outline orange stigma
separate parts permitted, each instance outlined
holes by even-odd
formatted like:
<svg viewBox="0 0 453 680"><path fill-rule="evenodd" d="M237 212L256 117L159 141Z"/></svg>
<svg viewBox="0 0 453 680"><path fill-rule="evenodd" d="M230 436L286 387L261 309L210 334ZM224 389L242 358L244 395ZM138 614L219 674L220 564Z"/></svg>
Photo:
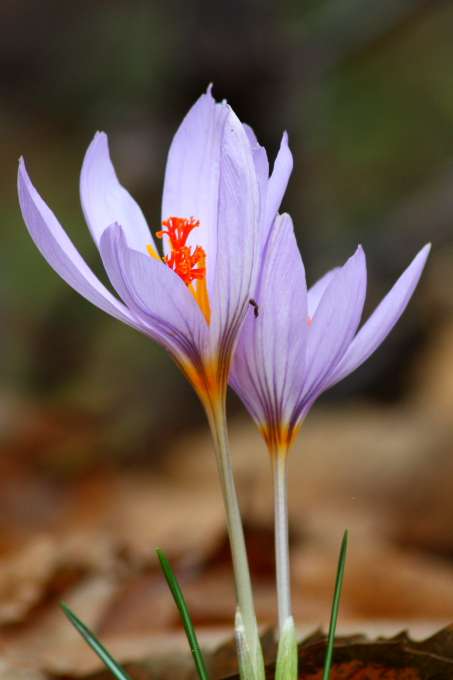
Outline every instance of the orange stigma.
<svg viewBox="0 0 453 680"><path fill-rule="evenodd" d="M210 309L206 278L206 254L203 248L197 245L192 253L192 246L186 246L187 239L192 230L201 224L193 216L189 219L176 217L171 217L161 223L165 229L156 233L157 237L161 238L165 235L169 237L171 252L162 259L180 277L192 292L204 315L209 325L210 319ZM148 250L151 256L160 259L152 246L148 246ZM191 284L195 280L195 285Z"/></svg>
<svg viewBox="0 0 453 680"><path fill-rule="evenodd" d="M310 316L308 316L308 325L310 325L312 321L312 317Z"/></svg>
<svg viewBox="0 0 453 680"><path fill-rule="evenodd" d="M188 220L183 218L171 217L167 220L162 222L162 225L168 229L157 232L157 237L161 239L165 233L169 237L171 249L171 254L165 255L164 262L179 275L187 286L195 279L202 280L206 275L206 267L199 264L205 261L206 256L205 252L201 246L196 246L193 254L191 253L192 247L186 245L187 238L193 229L199 226L199 222L192 217Z"/></svg>

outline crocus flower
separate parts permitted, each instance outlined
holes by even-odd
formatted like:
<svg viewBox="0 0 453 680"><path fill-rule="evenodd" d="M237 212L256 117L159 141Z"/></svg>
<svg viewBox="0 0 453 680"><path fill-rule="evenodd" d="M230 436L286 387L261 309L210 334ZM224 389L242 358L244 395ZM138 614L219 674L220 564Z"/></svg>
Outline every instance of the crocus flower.
<svg viewBox="0 0 453 680"><path fill-rule="evenodd" d="M263 250L260 275L255 293L256 314L249 313L241 332L229 382L245 404L258 426L269 448L273 467L276 514L277 585L279 600L279 625L281 631L291 614L287 533L286 482L288 452L305 416L313 403L320 394L352 372L370 356L390 332L404 310L420 277L427 258L430 245L423 248L367 321L358 331L366 294L366 266L364 252L360 246L343 267L330 271L307 292L304 268L295 238L291 218L287 215L277 215Z"/></svg>
<svg viewBox="0 0 453 680"><path fill-rule="evenodd" d="M70 241L55 217L32 186L22 160L19 171L19 196L25 222L39 249L54 269L76 290L100 308L151 337L165 347L192 382L203 400L215 401L227 381L234 344L256 282L258 230L260 215L260 188L256 177L251 150L242 125L226 104L216 104L209 92L199 99L184 120L172 143L166 171L162 213L162 226L156 235L162 240L165 257L162 261L141 209L130 195L119 183L110 159L106 134L97 133L86 154L82 169L80 186L82 206L87 223L113 286L123 302L114 297L91 272Z"/></svg>
<svg viewBox="0 0 453 680"><path fill-rule="evenodd" d="M234 349L256 285L262 234L268 231L277 213L290 171L290 158L285 136L270 179L265 150L256 145L253 132L241 123L226 103L216 104L209 89L188 112L171 145L166 170L162 210L162 225L156 234L163 244L164 258L160 256L141 209L119 182L110 159L106 134L98 133L88 149L82 168L80 187L83 212L112 284L122 301L110 293L89 268L75 248L55 216L34 188L21 161L19 171L19 198L24 219L31 235L43 255L58 274L77 291L100 308L155 340L168 351L195 388L205 408L213 434L227 514L236 578L237 595L253 663L259 647L244 540L229 458L225 421L225 396Z"/></svg>

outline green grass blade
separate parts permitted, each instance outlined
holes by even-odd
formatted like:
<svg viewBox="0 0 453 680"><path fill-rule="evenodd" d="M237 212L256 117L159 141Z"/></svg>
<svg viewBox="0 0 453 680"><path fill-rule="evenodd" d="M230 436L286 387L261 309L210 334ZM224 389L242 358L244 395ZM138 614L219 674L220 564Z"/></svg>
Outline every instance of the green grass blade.
<svg viewBox="0 0 453 680"><path fill-rule="evenodd" d="M329 630L326 653L323 676L322 680L329 680L332 662L335 633L343 579L345 564L348 535L348 531L346 529L343 539L341 547L337 572L334 596L331 615Z"/></svg>
<svg viewBox="0 0 453 680"><path fill-rule="evenodd" d="M132 680L126 672L115 660L86 625L77 617L65 603L61 602L60 605L70 621L87 642L101 659L108 668L118 680Z"/></svg>
<svg viewBox="0 0 453 680"><path fill-rule="evenodd" d="M168 560L161 549L157 549L158 557L166 579L180 614L181 618L189 643L200 680L210 680L198 642L189 611L180 587Z"/></svg>

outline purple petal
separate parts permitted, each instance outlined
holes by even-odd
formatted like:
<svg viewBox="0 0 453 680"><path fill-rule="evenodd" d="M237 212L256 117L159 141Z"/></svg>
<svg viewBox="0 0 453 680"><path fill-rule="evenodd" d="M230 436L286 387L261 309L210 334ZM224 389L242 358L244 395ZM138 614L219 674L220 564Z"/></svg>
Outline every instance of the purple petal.
<svg viewBox="0 0 453 680"><path fill-rule="evenodd" d="M267 239L269 231L263 221L265 219L266 211L266 204L267 190L269 179L269 165L266 150L258 144L252 149L253 160L260 193L260 249L264 248L265 243Z"/></svg>
<svg viewBox="0 0 453 680"><path fill-rule="evenodd" d="M338 267L331 270L327 273L312 286L308 291L308 317L313 318L320 301L326 289L330 283L332 279L339 270L340 268Z"/></svg>
<svg viewBox="0 0 453 680"><path fill-rule="evenodd" d="M100 250L106 270L113 285L125 302L150 330L149 335L156 338L157 333L160 342L173 354L195 362L202 352L207 341L208 327L205 319L194 297L180 277L163 262L128 247L125 235L120 225L114 224L103 232L100 243Z"/></svg>
<svg viewBox="0 0 453 680"><path fill-rule="evenodd" d="M252 128L247 124L243 123L243 127L250 144L252 150L258 145L258 141L256 136Z"/></svg>
<svg viewBox="0 0 453 680"><path fill-rule="evenodd" d="M173 140L168 157L164 186L162 210L162 220L167 220L170 216L189 219L192 215L201 225L192 231L187 241L187 245L192 246L201 245L206 253L207 278L208 290L212 292L215 273L217 244L217 218L219 194L219 174L222 136L227 110L226 103L216 104L209 89L207 93L201 96L185 117ZM164 236L164 253L169 253L169 243Z"/></svg>
<svg viewBox="0 0 453 680"><path fill-rule="evenodd" d="M232 386L247 406L257 423L262 426L273 424L282 425L288 424L297 405L305 371L305 354L308 328L307 319L307 299L304 268L295 238L291 219L287 214L276 218L266 247L255 298L259 306L257 318L252 307L247 315L235 353L230 380Z"/></svg>
<svg viewBox="0 0 453 680"><path fill-rule="evenodd" d="M323 295L309 327L307 346L307 375L301 398L301 417L307 409L317 395L321 393L331 374L341 360L353 338L358 326L362 312L366 293L366 266L364 253L360 245L356 252L339 271L335 274Z"/></svg>
<svg viewBox="0 0 453 680"><path fill-rule="evenodd" d="M285 131L274 165L273 171L268 183L266 202L266 211L264 221L264 232L263 239L265 240L269 231L278 212L293 168L293 160L291 152L288 145L288 136Z"/></svg>
<svg viewBox="0 0 453 680"><path fill-rule="evenodd" d="M21 159L19 167L18 186L20 203L23 216L28 229L39 250L52 267L67 283L88 300L111 315L138 329L143 330L140 322L129 310L110 293L96 277L87 265L76 249L52 212L39 195L30 180L26 171L24 163Z"/></svg>
<svg viewBox="0 0 453 680"><path fill-rule="evenodd" d="M214 352L226 352L228 357L233 348L242 322L248 307L248 300L254 293L258 272L258 261L260 205L260 192L250 146L242 125L231 110L225 125L222 153L219 194L218 235L218 252L213 295L211 299L212 316L210 329Z"/></svg>
<svg viewBox="0 0 453 680"><path fill-rule="evenodd" d="M254 132L250 126L243 124L243 128L249 141L251 147L256 174L260 188L261 203L260 208L260 212L261 220L265 220L266 210L267 188L269 180L269 162L265 148L259 145L258 141ZM261 248L263 249L267 238L270 226L261 221L260 231Z"/></svg>
<svg viewBox="0 0 453 680"><path fill-rule="evenodd" d="M359 366L375 351L392 329L405 309L420 278L430 250L430 243L422 249L411 263L354 338L343 358L329 379L328 386L332 385L344 378Z"/></svg>
<svg viewBox="0 0 453 680"><path fill-rule="evenodd" d="M121 224L130 247L145 253L147 244L155 245L153 239L141 209L129 193L120 185L111 161L109 153L107 134L97 132L86 153L82 168L80 182L81 201L86 221L97 246L104 230L111 224L115 222Z"/></svg>

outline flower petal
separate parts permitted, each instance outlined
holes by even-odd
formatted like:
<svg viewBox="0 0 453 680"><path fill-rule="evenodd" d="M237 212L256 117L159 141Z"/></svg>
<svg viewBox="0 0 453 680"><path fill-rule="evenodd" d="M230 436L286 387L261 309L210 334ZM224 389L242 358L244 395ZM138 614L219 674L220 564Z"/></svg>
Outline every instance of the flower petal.
<svg viewBox="0 0 453 680"><path fill-rule="evenodd" d="M300 401L300 412L297 417L302 417L308 410L315 398L324 390L332 372L341 360L353 338L358 326L362 312L366 293L366 266L364 253L360 245L356 252L334 276L324 293L309 327L307 346L307 375Z"/></svg>
<svg viewBox="0 0 453 680"><path fill-rule="evenodd" d="M229 359L248 306L248 301L254 294L258 272L258 263L260 204L260 191L250 146L242 125L233 112L230 110L225 126L222 152L219 194L218 233L217 240L218 248L214 287L211 303L212 314L210 328L213 354L223 353Z"/></svg>
<svg viewBox="0 0 453 680"><path fill-rule="evenodd" d="M327 386L331 386L348 375L364 362L377 348L390 332L404 311L412 295L421 275L430 250L430 243L422 249L359 331L351 343L343 358L329 379Z"/></svg>
<svg viewBox="0 0 453 680"><path fill-rule="evenodd" d="M326 289L330 283L332 279L339 270L340 268L338 267L333 269L328 272L311 287L308 291L308 316L312 319L315 313L321 299Z"/></svg>
<svg viewBox="0 0 453 680"><path fill-rule="evenodd" d="M255 134L251 127L243 123L243 128L249 141L251 147L256 174L260 189L260 219L264 221L266 213L267 188L269 180L269 163L266 150L259 144ZM264 248L271 224L268 225L261 221L260 230L260 234L261 248ZM275 216L275 213L272 220Z"/></svg>
<svg viewBox="0 0 453 680"><path fill-rule="evenodd" d="M276 218L266 247L255 297L258 304L257 317L252 309L248 312L236 350L230 379L230 383L246 405L257 423L262 427L288 424L297 405L305 371L305 355L308 329L307 318L307 298L304 268L297 245L291 219L287 214Z"/></svg>
<svg viewBox="0 0 453 680"><path fill-rule="evenodd" d="M258 144L252 148L253 160L260 193L260 226L259 230L260 242L260 249L264 248L269 232L269 230L263 222L266 214L266 204L267 190L269 179L269 164L266 149Z"/></svg>
<svg viewBox="0 0 453 680"><path fill-rule="evenodd" d="M221 144L227 109L226 103L216 104L209 87L208 92L201 96L185 117L173 140L169 153L166 169L162 209L162 220L166 220L170 217L190 218L191 216L200 221L200 226L192 231L187 241L188 246L202 245L206 253L207 281L209 294L213 289L216 261L217 239L217 221ZM170 251L168 240L164 237L164 251L166 255Z"/></svg>
<svg viewBox="0 0 453 680"><path fill-rule="evenodd" d="M243 123L243 128L249 141L253 156L255 168L258 180L262 187L266 187L269 177L269 164L266 149L259 144L255 134L251 127ZM263 192L264 199L267 192Z"/></svg>
<svg viewBox="0 0 453 680"><path fill-rule="evenodd" d="M247 124L243 123L243 127L250 144L250 145L253 151L254 147L258 145L258 141L256 136L252 128Z"/></svg>
<svg viewBox="0 0 453 680"><path fill-rule="evenodd" d="M22 158L19 167L18 183L19 199L24 220L33 239L44 257L53 268L67 283L88 300L111 315L142 331L140 321L119 301L111 294L92 272L78 252L63 229L55 216L39 195L33 186L26 171Z"/></svg>
<svg viewBox="0 0 453 680"><path fill-rule="evenodd" d="M126 303L149 329L149 335L165 346L173 355L196 363L207 340L207 326L206 321L194 297L180 277L162 262L128 247L123 229L117 224L113 224L103 232L100 242L100 251L105 267L113 286Z"/></svg>
<svg viewBox="0 0 453 680"><path fill-rule="evenodd" d="M273 171L268 183L266 202L266 211L264 221L264 240L268 233L279 210L293 167L293 160L291 152L288 145L288 134L285 132L274 164Z"/></svg>
<svg viewBox="0 0 453 680"><path fill-rule="evenodd" d="M144 216L139 206L129 193L123 188L119 182L109 155L108 141L106 133L97 132L86 153L82 168L80 182L81 201L84 215L94 240L97 246L104 230L114 222L121 224L125 233L129 246L146 254L146 247L149 243L154 246L154 242Z"/></svg>

